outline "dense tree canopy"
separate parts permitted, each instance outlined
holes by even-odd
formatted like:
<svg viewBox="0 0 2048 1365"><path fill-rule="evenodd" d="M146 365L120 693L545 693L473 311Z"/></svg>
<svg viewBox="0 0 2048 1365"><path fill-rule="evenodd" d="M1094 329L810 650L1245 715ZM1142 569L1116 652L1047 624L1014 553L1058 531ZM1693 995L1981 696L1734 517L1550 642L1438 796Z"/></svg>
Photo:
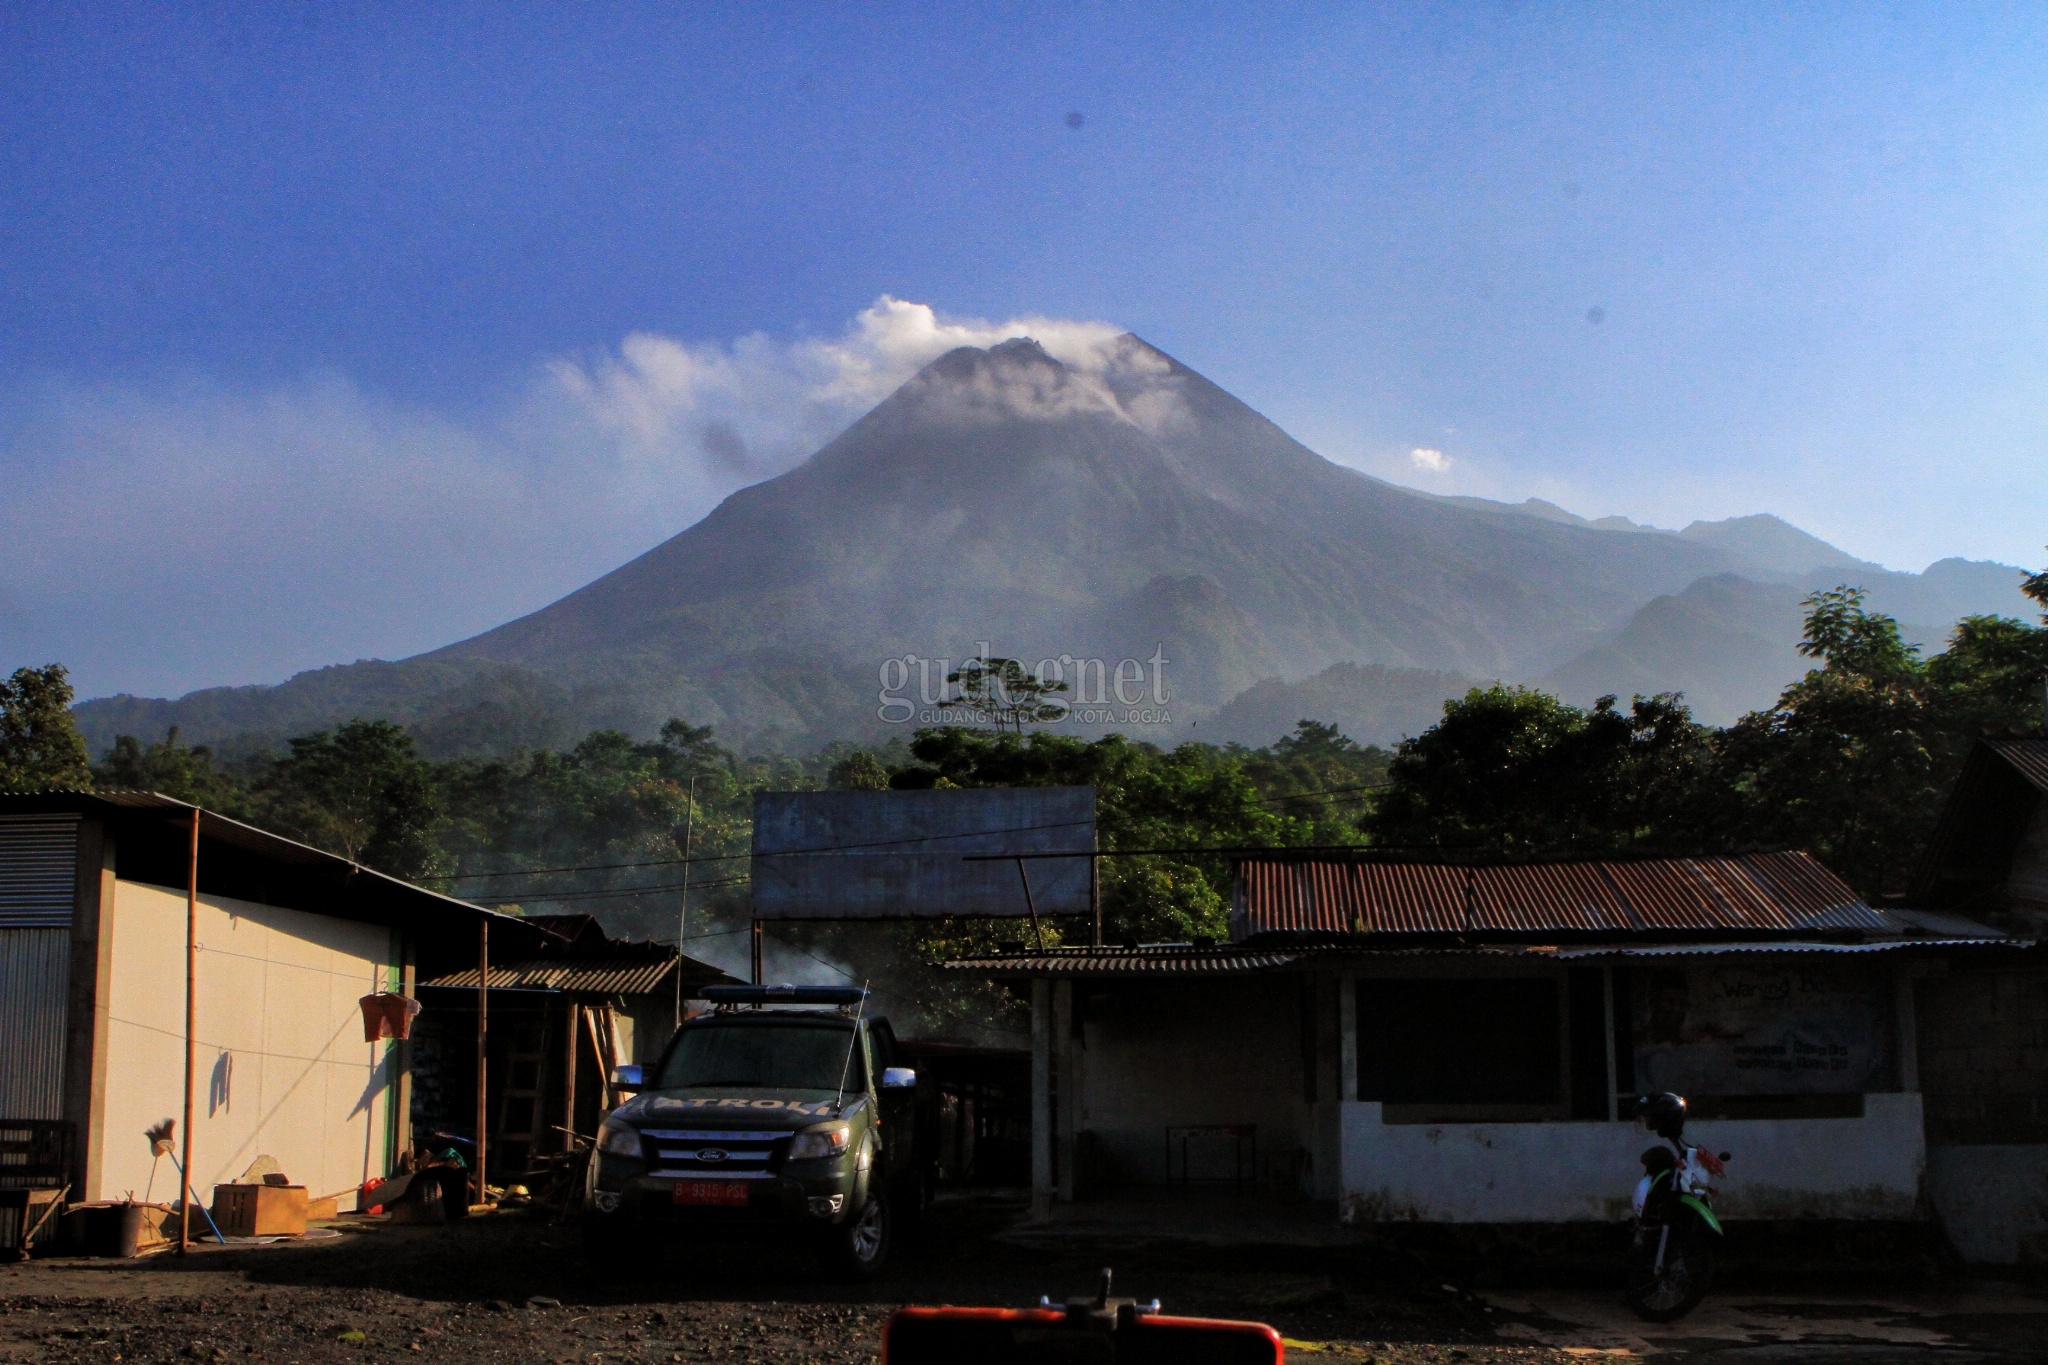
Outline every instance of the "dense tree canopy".
<svg viewBox="0 0 2048 1365"><path fill-rule="evenodd" d="M89 787L92 783L88 751L69 712L73 694L66 669L59 663L40 668L21 667L0 684L0 792Z"/></svg>

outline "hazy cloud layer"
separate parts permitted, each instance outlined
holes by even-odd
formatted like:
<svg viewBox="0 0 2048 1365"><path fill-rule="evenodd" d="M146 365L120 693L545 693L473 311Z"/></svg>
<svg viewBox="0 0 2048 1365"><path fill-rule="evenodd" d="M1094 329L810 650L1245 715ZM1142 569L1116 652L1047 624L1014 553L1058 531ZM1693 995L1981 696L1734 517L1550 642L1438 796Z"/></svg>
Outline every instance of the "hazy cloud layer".
<svg viewBox="0 0 2048 1365"><path fill-rule="evenodd" d="M0 397L0 538L14 549L0 588L0 669L57 660L70 664L83 696L122 690L164 695L213 684L279 680L300 668L431 649L545 604L691 524L734 489L791 467L945 350L1029 335L1087 378L1114 364L1115 327L1031 316L1004 323L944 318L925 305L882 297L835 338L781 341L759 334L716 345L634 333L611 354L546 362L501 410L468 423L387 402L330 373L258 393L200 379L142 385L18 384Z"/></svg>

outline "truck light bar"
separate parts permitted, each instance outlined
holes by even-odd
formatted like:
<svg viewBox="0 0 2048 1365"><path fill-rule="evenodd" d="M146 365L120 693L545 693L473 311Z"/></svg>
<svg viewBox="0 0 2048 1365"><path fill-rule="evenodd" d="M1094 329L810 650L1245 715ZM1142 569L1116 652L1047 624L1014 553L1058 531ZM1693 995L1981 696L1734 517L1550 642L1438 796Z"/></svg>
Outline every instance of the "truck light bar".
<svg viewBox="0 0 2048 1365"><path fill-rule="evenodd" d="M860 1004L869 992L861 986L799 986L791 984L772 985L711 985L701 989L700 995L715 1006L760 1005L772 1003L822 1005L847 1007Z"/></svg>

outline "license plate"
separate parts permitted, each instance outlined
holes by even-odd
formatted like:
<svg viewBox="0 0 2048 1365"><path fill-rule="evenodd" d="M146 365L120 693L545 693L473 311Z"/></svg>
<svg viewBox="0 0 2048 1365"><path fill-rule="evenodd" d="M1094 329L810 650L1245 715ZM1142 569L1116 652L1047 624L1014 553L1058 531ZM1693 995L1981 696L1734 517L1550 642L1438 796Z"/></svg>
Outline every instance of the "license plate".
<svg viewBox="0 0 2048 1365"><path fill-rule="evenodd" d="M748 1186L744 1182L730 1181L686 1181L678 1181L673 1188L673 1203L685 1205L746 1206L749 1198Z"/></svg>

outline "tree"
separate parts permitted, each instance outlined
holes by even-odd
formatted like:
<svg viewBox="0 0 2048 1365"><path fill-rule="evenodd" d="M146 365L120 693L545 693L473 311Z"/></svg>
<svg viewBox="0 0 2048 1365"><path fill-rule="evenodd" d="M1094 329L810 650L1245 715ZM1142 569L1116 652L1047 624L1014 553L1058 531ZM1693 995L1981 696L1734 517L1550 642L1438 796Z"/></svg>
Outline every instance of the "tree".
<svg viewBox="0 0 2048 1365"><path fill-rule="evenodd" d="M2025 577L2021 591L2043 608L2043 625L2035 626L2010 617L1967 616L1953 630L1947 650L1928 661L1927 674L1936 691L1935 703L1947 727L1977 734L2013 736L2039 734L2048 724L2048 697L2044 695L2044 682L2048 682L2048 570Z"/></svg>
<svg viewBox="0 0 2048 1365"><path fill-rule="evenodd" d="M958 704L994 726L999 731L1009 728L1021 737L1025 725L1057 721L1066 715L1069 707L1059 696L1068 690L1065 682L1039 679L1014 659L979 657L967 659L960 668L948 674L946 681L962 689Z"/></svg>
<svg viewBox="0 0 2048 1365"><path fill-rule="evenodd" d="M1717 742L1724 779L1734 796L1723 830L1729 842L1798 847L1811 851L1866 895L1903 889L1948 789L1975 734L1944 727L1919 650L1904 641L1894 618L1865 610L1863 591L1845 586L1809 597L1803 653L1823 663L1784 691L1774 708L1742 717Z"/></svg>
<svg viewBox="0 0 2048 1365"><path fill-rule="evenodd" d="M241 814L248 803L243 786L232 775L214 770L212 750L206 745L186 747L181 741L179 727L171 726L164 741L145 745L133 735L119 735L104 761L93 770L100 786L121 789L152 791L227 814Z"/></svg>
<svg viewBox="0 0 2048 1365"><path fill-rule="evenodd" d="M0 790L23 791L90 788L93 784L88 750L69 712L74 693L63 664L53 663L41 668L20 667L5 681L0 681Z"/></svg>
<svg viewBox="0 0 2048 1365"><path fill-rule="evenodd" d="M863 749L854 752L833 765L829 774L829 784L832 789L846 791L879 791L888 789L890 775L887 770L873 754Z"/></svg>
<svg viewBox="0 0 2048 1365"><path fill-rule="evenodd" d="M1514 858L1596 856L1653 850L1686 843L1711 773L1710 732L1695 722L1677 694L1635 698L1626 712L1608 695L1587 712L1533 689L1495 684L1446 703L1441 722L1399 746L1368 824L1376 843L1414 851L1435 848Z"/></svg>
<svg viewBox="0 0 2048 1365"><path fill-rule="evenodd" d="M304 841L398 877L418 878L432 873L441 859L435 837L445 808L432 768L417 756L413 739L404 729L390 722L357 719L335 729L292 739L289 756L276 761L260 789L265 824Z"/></svg>

